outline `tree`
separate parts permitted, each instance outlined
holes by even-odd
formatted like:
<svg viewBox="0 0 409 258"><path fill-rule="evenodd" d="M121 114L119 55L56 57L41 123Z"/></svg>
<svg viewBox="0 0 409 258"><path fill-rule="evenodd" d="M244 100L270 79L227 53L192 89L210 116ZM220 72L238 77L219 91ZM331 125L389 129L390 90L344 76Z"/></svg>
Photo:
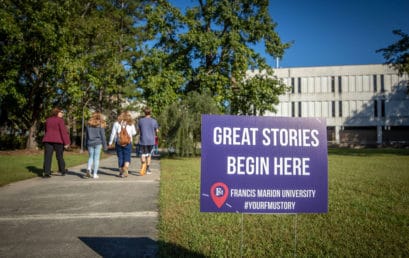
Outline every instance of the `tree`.
<svg viewBox="0 0 409 258"><path fill-rule="evenodd" d="M89 110L98 110L109 115L108 119L116 117L120 110L124 108L122 104L136 98L140 95L134 90L134 86L130 72L127 67L138 54L136 46L144 39L144 32L134 26L143 16L140 8L149 1L130 1L120 0L116 1L96 0L84 2L78 1L72 4L77 6L77 12L71 16L69 27L70 34L68 39L69 43L62 61L65 65L62 73L64 78L63 82L66 90L70 96L75 96L72 100L70 110L77 117L86 117Z"/></svg>
<svg viewBox="0 0 409 258"><path fill-rule="evenodd" d="M55 104L68 109L69 126L74 134L78 129L78 121L88 109L107 110L112 118L118 110L123 108L120 104L126 101L130 103L145 103L151 106L155 114L159 114L173 103L182 103L192 91L201 94L209 92L218 105L219 109L237 114L262 114L266 110L272 110L275 97L283 88L281 83L275 78L265 60L254 49L255 44L264 43L266 53L276 57L281 57L290 44L283 44L274 29L276 25L268 15L268 0L238 0L234 1L220 0L199 0L197 6L187 9L184 14L164 0L98 0L76 1L59 0L53 1L43 0L21 1L4 0L0 3L0 127L9 132L27 136L27 148L35 148L35 139L48 112ZM253 68L265 71L269 76L247 81L246 71ZM241 105L243 101L254 102L250 111L248 106Z"/></svg>
<svg viewBox="0 0 409 258"><path fill-rule="evenodd" d="M254 50L254 44L264 43L266 53L275 57L282 57L285 49L289 47L289 43L282 43L275 29L276 25L268 14L268 0L238 0L234 1L220 0L198 0L198 5L187 9L185 15L165 1L159 1L147 11L147 21L146 28L153 35L152 42L148 47L148 55L156 58L150 62L141 62L133 66L138 72L134 73L141 75L137 79L138 86L148 101L155 102L156 92L173 92L178 94L162 94L168 103L191 92L201 92L209 91L222 110L229 110L236 114L247 113L247 110L241 110L240 99L245 98L250 102L258 98L257 103L252 109L259 109L257 113L261 113L267 110L274 110L268 101L276 95L285 91L273 89L283 89L282 85L273 75L264 58ZM243 87L251 85L245 82L247 69L267 70L269 76L268 83L253 83L251 87L256 87L255 93L265 92L258 95L249 95ZM153 71L153 75L144 73L143 71ZM236 96L245 93L247 96ZM272 89L264 90L265 86Z"/></svg>
<svg viewBox="0 0 409 258"><path fill-rule="evenodd" d="M385 48L380 49L376 50L377 53L381 52L386 60L386 64L392 65L399 73L401 75L405 73L409 75L409 35L405 33L400 30L393 30L394 35L400 36L400 39L394 43Z"/></svg>
<svg viewBox="0 0 409 258"><path fill-rule="evenodd" d="M201 94L197 92L192 92L187 94L186 98L177 102L172 103L165 107L158 118L158 121L160 125L160 135L161 143L169 147L173 147L179 156L188 156L197 154L198 145L201 141L201 114L215 114L219 113L217 104L210 95L211 94L205 92Z"/></svg>
<svg viewBox="0 0 409 258"><path fill-rule="evenodd" d="M64 24L68 16L65 1L38 1L33 2L22 1L2 1L0 17L1 28L0 33L1 38L0 63L0 98L2 114L1 125L8 125L18 132L23 135L28 132L26 147L33 149L36 145L36 130L46 106L52 103L63 101L63 94L58 87L59 80L56 67L58 67L56 54L60 48L66 46L62 40L64 32L60 28L60 24Z"/></svg>
<svg viewBox="0 0 409 258"><path fill-rule="evenodd" d="M276 111L274 106L280 102L278 96L286 92L289 88L282 81L275 78L271 69L266 68L263 72L257 71L257 73L249 76L237 85L239 86L234 90L232 98L233 100L231 105L232 113L243 115L264 115L266 111Z"/></svg>
<svg viewBox="0 0 409 258"><path fill-rule="evenodd" d="M140 54L139 58L135 58L132 63L132 70L134 82L137 90L141 95L145 103L152 107L154 113L159 114L167 107L173 103L177 103L183 94L181 90L186 81L189 76L189 67L186 65L189 61L190 56L175 52L178 36L178 30L181 26L182 17L179 11L170 5L167 1L160 0L145 6L144 12L147 21L136 25L139 29L146 32L146 40L140 47Z"/></svg>
<svg viewBox="0 0 409 258"><path fill-rule="evenodd" d="M72 1L61 0L55 1L40 0L28 1L13 1L7 0L1 2L0 17L0 108L1 112L0 126L27 136L27 148L35 148L37 132L52 106L58 105L68 109L68 117L70 129L76 129L76 122L88 108L114 111L121 108L120 104L127 98L131 99L138 96L138 92L134 90L132 79L126 66L138 55L136 45L143 41L145 32L133 25L144 18L141 7L147 4L151 1L127 1L123 0L113 1L102 0Z"/></svg>

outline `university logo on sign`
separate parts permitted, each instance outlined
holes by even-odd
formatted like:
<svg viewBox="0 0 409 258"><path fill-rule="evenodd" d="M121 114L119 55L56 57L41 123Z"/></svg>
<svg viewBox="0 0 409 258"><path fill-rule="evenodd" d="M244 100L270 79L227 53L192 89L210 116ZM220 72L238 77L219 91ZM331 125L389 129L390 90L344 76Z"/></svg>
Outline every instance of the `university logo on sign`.
<svg viewBox="0 0 409 258"><path fill-rule="evenodd" d="M328 211L328 170L326 124L324 119L310 118L295 118L215 115L202 115L202 132L200 210L204 212L273 213L323 213Z"/></svg>

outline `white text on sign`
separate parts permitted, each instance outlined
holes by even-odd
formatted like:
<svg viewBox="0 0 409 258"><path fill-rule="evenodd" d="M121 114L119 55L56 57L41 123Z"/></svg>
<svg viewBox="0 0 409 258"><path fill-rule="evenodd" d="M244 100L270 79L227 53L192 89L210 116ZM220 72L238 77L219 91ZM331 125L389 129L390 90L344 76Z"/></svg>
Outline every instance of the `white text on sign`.
<svg viewBox="0 0 409 258"><path fill-rule="evenodd" d="M270 175L270 164L273 168L273 175L278 176L310 176L309 166L310 158L306 157L274 157L272 165L270 162L270 157L232 156L227 156L227 167L226 165L228 175Z"/></svg>
<svg viewBox="0 0 409 258"><path fill-rule="evenodd" d="M258 139L261 138L261 142L263 146L306 147L318 147L320 143L318 138L319 132L315 129L298 129L276 128L263 128L259 136L259 128L250 128L228 127L215 127L213 130L213 142L215 145L254 146L258 145Z"/></svg>

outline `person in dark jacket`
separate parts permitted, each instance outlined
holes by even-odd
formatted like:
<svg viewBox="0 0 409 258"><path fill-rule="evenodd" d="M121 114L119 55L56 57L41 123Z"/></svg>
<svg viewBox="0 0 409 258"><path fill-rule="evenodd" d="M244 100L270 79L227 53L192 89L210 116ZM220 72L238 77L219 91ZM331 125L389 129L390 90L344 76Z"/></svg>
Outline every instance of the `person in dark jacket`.
<svg viewBox="0 0 409 258"><path fill-rule="evenodd" d="M64 176L66 173L65 162L63 156L64 149L68 148L70 144L70 140L68 132L64 121L62 117L64 113L62 109L58 108L53 108L52 112L50 117L46 119L45 126L45 133L42 141L44 144L44 156L43 173L43 177L51 177L51 169L53 153L55 150L56 154L56 160L57 158L59 172Z"/></svg>
<svg viewBox="0 0 409 258"><path fill-rule="evenodd" d="M107 144L105 132L106 123L103 116L100 112L94 112L88 122L86 129L86 147L87 145L89 155L87 171L85 177L87 178L91 177L91 172L94 179L99 178L98 173L99 164L101 151L102 147L106 152L107 148ZM93 170L91 169L93 165Z"/></svg>

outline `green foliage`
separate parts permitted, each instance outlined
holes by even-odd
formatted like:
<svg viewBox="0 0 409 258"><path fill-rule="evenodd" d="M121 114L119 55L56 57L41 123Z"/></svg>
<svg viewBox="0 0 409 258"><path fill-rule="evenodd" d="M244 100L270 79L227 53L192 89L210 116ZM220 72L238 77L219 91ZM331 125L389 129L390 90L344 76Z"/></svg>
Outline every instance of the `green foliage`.
<svg viewBox="0 0 409 258"><path fill-rule="evenodd" d="M66 118L72 136L76 137L82 129L81 118L92 110L99 110L107 115L109 122L113 120L121 109L135 109L142 104L151 106L155 114L160 114L176 103L189 109L189 104L184 103L192 91L200 95L206 91L217 104L218 110L235 114L262 114L267 110L273 110L279 94L283 93L283 85L272 77L262 77L246 82L246 71L251 68L268 71L269 75L274 76L263 58L251 47L258 43L264 43L266 53L279 58L291 44L281 42L275 30L276 25L268 14L268 0L253 1L249 0L233 1L218 0L198 1L196 5L182 12L164 0L156 1L91 0L87 1L47 0L15 1L5 0L0 2L0 126L1 133L27 135L26 148L35 148L37 144L36 137L51 109L57 105L68 110ZM178 138L178 146L194 146L198 136L195 120L182 119L173 141ZM194 153L196 149L183 151L184 147L178 147L184 153ZM243 105L243 102L255 104L251 106Z"/></svg>
<svg viewBox="0 0 409 258"><path fill-rule="evenodd" d="M274 105L278 105L279 101L278 96L283 94L290 89L280 80L273 75L271 70L267 70L271 73L257 74L249 78L238 84L234 91L231 105L232 113L246 115L263 115L267 111L275 111Z"/></svg>
<svg viewBox="0 0 409 258"><path fill-rule="evenodd" d="M175 102L169 105L163 110L158 118L158 121L160 125L160 139L162 139L161 146L172 147L175 149L177 155L182 156L190 156L199 154L198 152L199 144L201 141L201 114L218 114L218 107L210 95L205 93L201 94L194 92L188 94L186 98L177 102Z"/></svg>
<svg viewBox="0 0 409 258"><path fill-rule="evenodd" d="M1 40L0 75L1 108L3 112L0 120L2 125L9 124L18 127L14 129L25 132L39 119L46 99L59 99L60 93L52 91L52 85L56 84L57 79L55 67L57 66L56 59L56 51L64 43L60 41L62 34L58 27L58 23L63 22L66 16L62 1L33 1L35 3L4 1L1 8L0 29ZM6 107L13 107L12 109Z"/></svg>
<svg viewBox="0 0 409 258"><path fill-rule="evenodd" d="M264 42L266 52L276 57L281 57L290 44L281 42L279 37L275 30L276 25L268 14L268 1L252 1L248 0L234 1L212 0L214 1L198 1L198 5L187 9L184 13L163 1L158 1L156 5L151 5L145 9L147 16L147 23L145 27L152 37L144 58L134 63L135 79L139 89L150 106L156 107L159 114L164 107L191 92L210 92L212 98L217 102L220 109L235 114L245 114L249 113L248 107L241 105L241 100L245 99L256 104L252 106L252 113L262 114L267 110L275 111L271 103L276 103L276 94L283 94L283 85L272 78L260 77L249 84L239 83L246 80L246 71L251 68L265 70L272 76L271 70L262 57L251 48L254 44ZM157 97L158 93L160 97L164 104L160 104ZM255 91L243 89L255 86ZM242 88L241 92L237 92L236 88ZM166 94L171 91L175 94Z"/></svg>
<svg viewBox="0 0 409 258"><path fill-rule="evenodd" d="M393 34L399 36L400 38L399 40L385 48L380 49L375 51L382 53L386 61L386 63L392 65L401 75L405 73L409 75L409 35L405 33L400 30L393 30Z"/></svg>
<svg viewBox="0 0 409 258"><path fill-rule="evenodd" d="M27 148L35 148L35 136L52 107L57 105L69 110L66 118L70 121L81 121L83 110L108 110L113 117L125 100L138 98L139 94L135 91L130 72L127 67L138 54L135 44L146 39L144 32L133 25L144 18L140 7L150 2L93 0L84 2L60 0L56 1L36 0L33 1L2 1L0 11L0 108L1 112L0 125L5 130L28 135ZM71 129L76 130L81 125L71 124Z"/></svg>
<svg viewBox="0 0 409 258"><path fill-rule="evenodd" d="M7 134L9 135L0 135L0 140L1 144L0 146L0 150L11 150L20 149L24 148L26 139L27 138L22 136L18 136Z"/></svg>

